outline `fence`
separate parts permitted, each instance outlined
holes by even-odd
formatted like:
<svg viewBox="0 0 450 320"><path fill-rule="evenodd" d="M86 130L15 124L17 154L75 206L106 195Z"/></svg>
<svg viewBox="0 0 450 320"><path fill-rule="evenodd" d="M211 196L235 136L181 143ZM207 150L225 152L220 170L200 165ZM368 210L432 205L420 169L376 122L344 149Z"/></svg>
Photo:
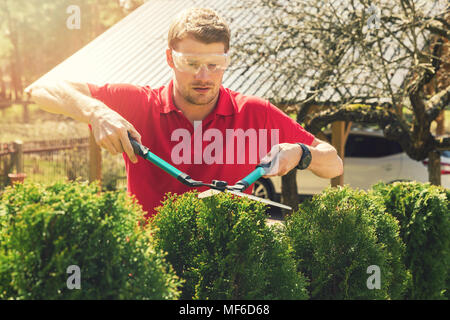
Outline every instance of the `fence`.
<svg viewBox="0 0 450 320"><path fill-rule="evenodd" d="M75 139L54 140L46 141L15 142L0 144L0 190L10 184L9 173L25 173L27 181L42 183L49 183L62 180L76 180L74 179L88 180L89 170L89 138L79 138ZM126 187L126 175L122 157L110 155L106 150L102 150L102 185L104 189L109 190Z"/></svg>

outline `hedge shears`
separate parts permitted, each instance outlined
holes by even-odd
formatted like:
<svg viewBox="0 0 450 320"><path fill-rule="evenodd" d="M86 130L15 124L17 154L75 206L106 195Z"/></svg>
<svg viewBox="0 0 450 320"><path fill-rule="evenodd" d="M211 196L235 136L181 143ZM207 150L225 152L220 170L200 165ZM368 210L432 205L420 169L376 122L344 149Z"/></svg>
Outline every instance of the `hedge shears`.
<svg viewBox="0 0 450 320"><path fill-rule="evenodd" d="M182 183L190 187L201 187L205 186L211 188L208 190L203 192L198 195L199 198L204 198L212 196L221 192L225 192L249 198L259 202L289 210L293 209L288 206L266 199L247 194L243 192L266 173L266 168L270 168L274 159L269 162L257 165L255 170L234 185L228 185L227 181L214 180L210 183L194 180L187 174L179 170L153 153L146 147L142 145L138 142L128 133L129 138L135 154L151 162L175 178Z"/></svg>

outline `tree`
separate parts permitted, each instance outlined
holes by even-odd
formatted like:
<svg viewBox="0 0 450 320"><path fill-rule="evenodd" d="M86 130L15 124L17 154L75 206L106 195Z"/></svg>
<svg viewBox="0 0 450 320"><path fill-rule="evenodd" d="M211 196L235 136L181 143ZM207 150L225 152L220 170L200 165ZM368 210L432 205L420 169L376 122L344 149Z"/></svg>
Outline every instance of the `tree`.
<svg viewBox="0 0 450 320"><path fill-rule="evenodd" d="M0 0L0 34L6 34L6 39L0 40L0 57L10 62L11 76L13 80L13 86L16 93L16 99L20 99L23 87L27 84L31 83L84 46L111 26L127 15L130 11L144 2L143 0L114 1L106 0L61 0L57 1L47 0ZM67 22L75 12L70 10L71 7L79 8L80 22L79 27L70 27Z"/></svg>
<svg viewBox="0 0 450 320"><path fill-rule="evenodd" d="M439 0L397 0L393 1L341 0L318 1L314 0L261 0L247 1L232 10L252 11L251 23L235 31L235 59L233 64L244 73L251 69L254 73L256 64L262 71L261 83L270 81L271 87L267 97L276 105L297 105L297 121L316 134L329 124L336 121L356 122L380 126L387 138L398 141L409 156L416 160L430 159L429 178L433 184L440 184L439 150L450 149L450 138L436 139L430 131L431 124L448 104L450 96L450 82L442 83L432 96L425 96L424 87L434 78L437 71L450 60L441 53L448 52L449 22L448 2ZM322 106L318 110L313 106Z"/></svg>

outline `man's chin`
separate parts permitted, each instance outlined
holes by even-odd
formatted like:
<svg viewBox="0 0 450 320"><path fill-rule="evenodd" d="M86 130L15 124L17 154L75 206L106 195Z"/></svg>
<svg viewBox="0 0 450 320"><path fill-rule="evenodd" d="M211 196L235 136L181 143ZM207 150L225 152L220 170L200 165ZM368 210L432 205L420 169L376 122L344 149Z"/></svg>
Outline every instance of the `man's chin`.
<svg viewBox="0 0 450 320"><path fill-rule="evenodd" d="M190 95L186 100L190 103L196 105L203 105L208 104L214 101L215 97L216 96L210 95L212 96L203 96L196 94L194 95Z"/></svg>

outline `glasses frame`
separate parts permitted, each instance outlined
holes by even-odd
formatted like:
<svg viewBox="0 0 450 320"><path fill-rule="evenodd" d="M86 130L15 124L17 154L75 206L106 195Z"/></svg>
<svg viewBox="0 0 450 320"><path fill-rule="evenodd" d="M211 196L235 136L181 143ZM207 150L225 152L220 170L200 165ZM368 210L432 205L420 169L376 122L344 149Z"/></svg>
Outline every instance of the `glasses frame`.
<svg viewBox="0 0 450 320"><path fill-rule="evenodd" d="M187 72L193 74L198 74L204 65L208 72L215 73L222 71L225 71L228 67L230 63L230 55L227 51L227 53L219 54L213 54L205 53L203 54L185 53L178 52L173 49L171 49L173 62L176 68L184 72ZM177 66L176 58L183 57L188 57L190 56L212 56L225 57L226 59L226 66L221 68L217 68L216 70L212 71L209 70L205 63L200 64L200 66L197 71L197 72L193 73L188 71L183 70Z"/></svg>

